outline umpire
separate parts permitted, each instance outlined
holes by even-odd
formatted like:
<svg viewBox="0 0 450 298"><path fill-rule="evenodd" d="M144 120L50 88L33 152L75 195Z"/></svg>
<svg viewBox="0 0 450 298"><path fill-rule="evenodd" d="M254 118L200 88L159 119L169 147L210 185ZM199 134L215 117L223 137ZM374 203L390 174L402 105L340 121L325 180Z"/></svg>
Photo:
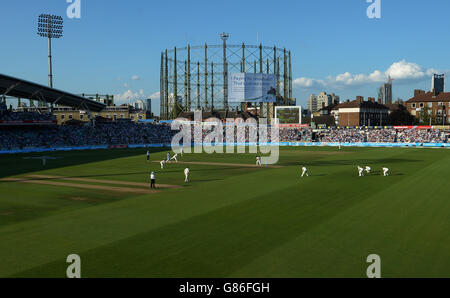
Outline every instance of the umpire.
<svg viewBox="0 0 450 298"><path fill-rule="evenodd" d="M151 172L150 179L151 181L150 186L151 190L152 188L156 188L156 180L155 173L153 172Z"/></svg>

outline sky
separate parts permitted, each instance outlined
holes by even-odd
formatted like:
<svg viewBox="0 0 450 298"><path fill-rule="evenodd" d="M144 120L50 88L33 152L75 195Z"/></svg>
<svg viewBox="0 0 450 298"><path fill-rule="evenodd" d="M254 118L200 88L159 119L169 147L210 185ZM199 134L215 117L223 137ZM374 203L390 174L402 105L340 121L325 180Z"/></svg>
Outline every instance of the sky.
<svg viewBox="0 0 450 298"><path fill-rule="evenodd" d="M68 0L18 0L0 2L0 73L47 85L48 81L47 41L37 35L37 17L42 13L61 15L64 19L64 37L53 41L53 71L55 88L75 93L114 94L117 103L128 103L140 98L154 98L152 109L159 115L159 82L161 50L178 46L212 44L220 44L220 32L230 32L229 43L263 44L292 50L293 94L297 99L297 104L305 106L309 95L323 91L339 95L341 100L354 99L358 95L377 98L378 87L390 76L394 79L393 97L407 100L413 96L414 89L430 90L432 73L449 73L450 67L450 1L446 0L294 0L290 1L246 0L190 0L157 1L153 0L81 0L80 18L69 18L67 14ZM380 1L380 18L369 18L366 11L371 4L366 1Z"/></svg>

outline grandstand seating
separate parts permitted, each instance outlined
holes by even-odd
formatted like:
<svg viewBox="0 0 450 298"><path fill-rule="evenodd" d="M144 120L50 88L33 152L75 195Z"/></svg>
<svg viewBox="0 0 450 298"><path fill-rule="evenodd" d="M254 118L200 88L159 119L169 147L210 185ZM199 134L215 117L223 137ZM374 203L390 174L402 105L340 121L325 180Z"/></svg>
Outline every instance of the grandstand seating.
<svg viewBox="0 0 450 298"><path fill-rule="evenodd" d="M131 122L122 122L98 123L95 127L91 125L83 125L47 126L43 127L35 126L26 126L0 127L0 149L5 150L28 148L71 147L91 145L121 145L170 143L176 131L172 131L169 124L139 124ZM325 129L315 133L309 128L279 128L279 142L313 142L313 135L318 135L314 140L322 142L359 143L369 142L376 143L448 143L448 132L430 129L396 129L392 128L378 129L357 129L353 128L345 129ZM235 132L235 142L248 142L250 137L248 132L240 136ZM213 130L204 128L201 136L196 136L192 129L192 141L199 137L203 138ZM224 130L224 141L226 141L226 135ZM270 134L268 134L270 142Z"/></svg>

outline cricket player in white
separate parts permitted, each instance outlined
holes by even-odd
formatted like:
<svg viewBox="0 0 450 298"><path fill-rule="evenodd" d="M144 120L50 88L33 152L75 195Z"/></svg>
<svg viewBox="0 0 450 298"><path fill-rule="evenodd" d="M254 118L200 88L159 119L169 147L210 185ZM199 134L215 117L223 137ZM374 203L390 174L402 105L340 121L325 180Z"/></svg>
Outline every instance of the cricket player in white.
<svg viewBox="0 0 450 298"><path fill-rule="evenodd" d="M181 147L181 152L180 152L182 157L183 157L184 151L183 147Z"/></svg>
<svg viewBox="0 0 450 298"><path fill-rule="evenodd" d="M367 173L368 174L370 174L371 170L371 167L367 166L366 165L365 170Z"/></svg>
<svg viewBox="0 0 450 298"><path fill-rule="evenodd" d="M390 169L385 167L382 168L383 172L384 177L385 176L389 176Z"/></svg>
<svg viewBox="0 0 450 298"><path fill-rule="evenodd" d="M175 154L171 159L171 160L175 160L175 162L178 162L177 158L178 154Z"/></svg>
<svg viewBox="0 0 450 298"><path fill-rule="evenodd" d="M359 176L360 177L364 176L364 169L362 167L358 166L358 170Z"/></svg>
<svg viewBox="0 0 450 298"><path fill-rule="evenodd" d="M307 176L308 178L309 176L308 171L306 167L302 167L302 173L301 177Z"/></svg>
<svg viewBox="0 0 450 298"><path fill-rule="evenodd" d="M147 154L147 161L149 161L150 157L150 153L148 150L146 156Z"/></svg>
<svg viewBox="0 0 450 298"><path fill-rule="evenodd" d="M164 166L166 161L164 160L163 159L160 163L161 167L161 169L164 169Z"/></svg>
<svg viewBox="0 0 450 298"><path fill-rule="evenodd" d="M257 156L256 159L256 165L258 166L262 166L262 164L261 157Z"/></svg>
<svg viewBox="0 0 450 298"><path fill-rule="evenodd" d="M190 172L189 168L186 168L184 171L185 177L185 181L186 183L189 182L189 172Z"/></svg>
<svg viewBox="0 0 450 298"><path fill-rule="evenodd" d="M150 188L156 188L156 180L155 173L153 172L151 172L150 179L151 179Z"/></svg>

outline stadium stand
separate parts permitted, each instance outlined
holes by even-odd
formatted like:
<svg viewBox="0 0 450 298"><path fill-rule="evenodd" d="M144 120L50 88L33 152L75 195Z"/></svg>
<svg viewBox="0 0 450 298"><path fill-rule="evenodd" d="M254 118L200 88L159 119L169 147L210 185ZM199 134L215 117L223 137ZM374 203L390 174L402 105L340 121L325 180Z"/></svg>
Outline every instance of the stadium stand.
<svg viewBox="0 0 450 298"><path fill-rule="evenodd" d="M31 120L32 121L43 121L56 120L55 116L49 113L27 112L12 112L7 110L7 111L0 112L0 120L3 121L27 121Z"/></svg>
<svg viewBox="0 0 450 298"><path fill-rule="evenodd" d="M40 148L93 145L120 145L143 144L151 144L170 143L175 132L171 131L170 126L165 124L137 124L131 121L127 123L122 122L120 123L100 123L93 127L89 125L79 126L70 125L60 126L49 126L43 127L29 126L0 127L0 149L7 150L29 148Z"/></svg>
<svg viewBox="0 0 450 298"><path fill-rule="evenodd" d="M99 123L95 127L89 126L78 126L68 125L64 126L28 127L19 126L4 128L0 128L0 149L7 150L29 148L40 148L95 145L118 145L170 143L172 138L176 131L172 131L168 124L137 124L132 122L112 123ZM325 129L318 134L318 141L323 142L358 143L368 142L379 143L448 143L448 134L439 130L428 130L408 129L404 130L386 129L361 130L356 129ZM311 129L305 129L281 128L280 133L280 142L311 142L313 133ZM249 134L247 133L239 139L236 132L235 142L249 142ZM204 129L202 133L202 138L211 133L212 129ZM196 136L192 134L193 141ZM227 138L224 133L224 141Z"/></svg>

